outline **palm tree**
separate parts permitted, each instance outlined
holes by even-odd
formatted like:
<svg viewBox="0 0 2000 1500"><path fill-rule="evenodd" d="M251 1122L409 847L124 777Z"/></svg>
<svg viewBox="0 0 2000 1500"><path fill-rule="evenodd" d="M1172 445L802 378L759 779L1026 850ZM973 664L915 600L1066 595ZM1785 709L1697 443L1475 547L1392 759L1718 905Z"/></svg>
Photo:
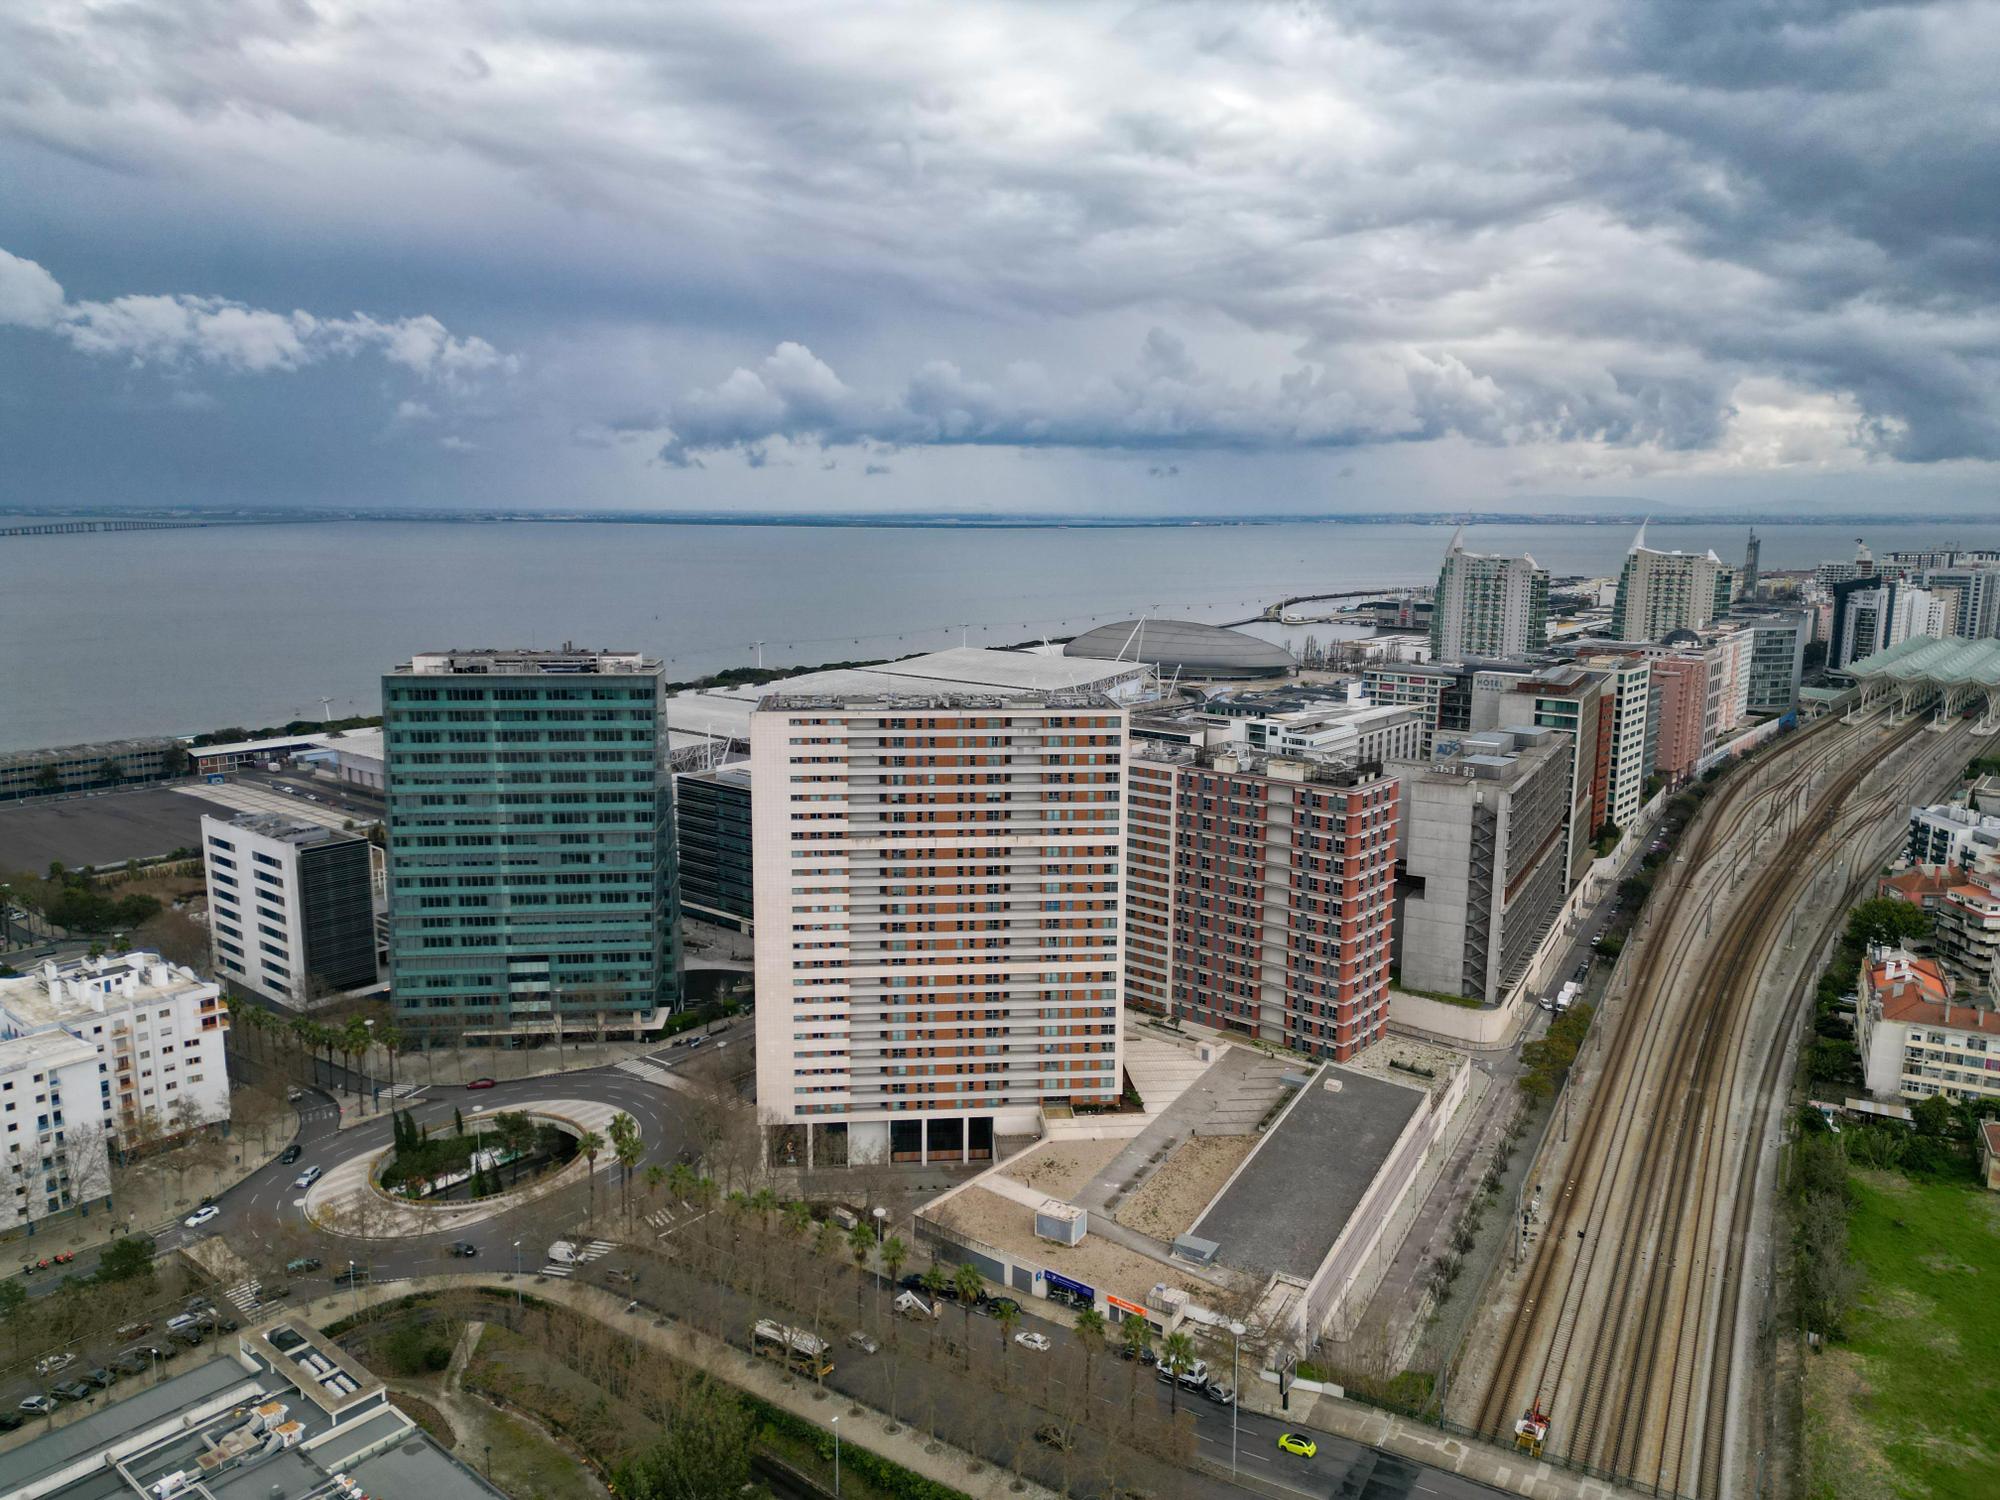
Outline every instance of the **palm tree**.
<svg viewBox="0 0 2000 1500"><path fill-rule="evenodd" d="M1170 1416L1177 1416L1177 1399L1180 1386L1179 1376L1185 1370L1191 1368L1194 1362L1194 1347L1191 1337L1183 1331L1167 1335L1163 1343L1160 1365L1173 1377L1170 1383Z"/></svg>
<svg viewBox="0 0 2000 1500"><path fill-rule="evenodd" d="M995 1318L1000 1327L1000 1348L1002 1372L1002 1389L1006 1389L1008 1382L1008 1370L1009 1346L1014 1328L1018 1325L1022 1315L1018 1307L1010 1301L1001 1303L995 1310Z"/></svg>
<svg viewBox="0 0 2000 1500"><path fill-rule="evenodd" d="M696 1188L697 1175L692 1168L683 1162L677 1162L667 1173L669 1191L676 1200L683 1202L689 1201Z"/></svg>
<svg viewBox="0 0 2000 1500"><path fill-rule="evenodd" d="M371 1042L370 1030L364 1019L357 1015L349 1018L338 1034L338 1044L348 1070L351 1096L358 1100L360 1095L358 1086L360 1079L356 1060L364 1062Z"/></svg>
<svg viewBox="0 0 2000 1500"><path fill-rule="evenodd" d="M934 1262L923 1273L922 1284L929 1297L932 1310L930 1326L930 1353L934 1353L937 1325L940 1320L942 1294L951 1281L940 1265Z"/></svg>
<svg viewBox="0 0 2000 1500"><path fill-rule="evenodd" d="M587 1130L578 1138L577 1147L578 1153L584 1155L588 1164L588 1178L589 1190L587 1218L594 1218L594 1185L595 1161L606 1145L605 1139L596 1132Z"/></svg>
<svg viewBox="0 0 2000 1500"><path fill-rule="evenodd" d="M637 1122L628 1114L622 1112L614 1116L609 1128L614 1152L621 1169L621 1194L628 1223L630 1216L629 1187L632 1173L644 1152L644 1144Z"/></svg>
<svg viewBox="0 0 2000 1500"><path fill-rule="evenodd" d="M393 1099L395 1088L395 1069L397 1052L410 1039L392 1018L375 1028L375 1040L385 1051L388 1063L390 1092Z"/></svg>
<svg viewBox="0 0 2000 1500"><path fill-rule="evenodd" d="M659 1192L662 1185L668 1181L669 1174L666 1168L658 1163L647 1166L644 1177L649 1198L657 1203Z"/></svg>
<svg viewBox="0 0 2000 1500"><path fill-rule="evenodd" d="M963 1315L966 1346L966 1365L970 1369L971 1353L969 1326L971 1314L976 1300L983 1289L983 1278L977 1269L968 1263L962 1262L957 1266L952 1278L952 1284L957 1292Z"/></svg>
<svg viewBox="0 0 2000 1500"><path fill-rule="evenodd" d="M1094 1359L1104 1346L1106 1334L1106 1323L1102 1315L1093 1307L1086 1307L1077 1314L1073 1324L1073 1330L1083 1350L1086 1364L1084 1387L1084 1402L1086 1411L1094 1395L1093 1377Z"/></svg>
<svg viewBox="0 0 2000 1500"><path fill-rule="evenodd" d="M875 1247L874 1235L866 1224L858 1222L848 1233L848 1245L854 1259L857 1273L857 1320L862 1316L867 1278L868 1261Z"/></svg>
<svg viewBox="0 0 2000 1500"><path fill-rule="evenodd" d="M892 1284L898 1281L901 1268L908 1260L908 1247L899 1236L891 1235L883 1243L880 1257L882 1266Z"/></svg>
<svg viewBox="0 0 2000 1500"><path fill-rule="evenodd" d="M1128 1421L1136 1423L1136 1396L1140 1371L1143 1364L1141 1355L1152 1348L1153 1332L1150 1324L1144 1317L1127 1315L1120 1324L1120 1338L1129 1355L1132 1368L1128 1405Z"/></svg>

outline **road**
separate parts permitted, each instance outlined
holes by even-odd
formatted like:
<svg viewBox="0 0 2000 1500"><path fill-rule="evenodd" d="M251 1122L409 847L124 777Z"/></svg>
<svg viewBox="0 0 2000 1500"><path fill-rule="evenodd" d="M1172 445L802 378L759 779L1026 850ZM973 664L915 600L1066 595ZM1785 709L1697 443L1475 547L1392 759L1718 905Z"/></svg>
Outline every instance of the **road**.
<svg viewBox="0 0 2000 1500"><path fill-rule="evenodd" d="M1411 1496L1464 1500L1496 1494L1488 1488L1322 1432L1309 1432L1319 1451L1310 1461L1279 1452L1275 1439L1284 1428L1274 1419L1246 1411L1240 1415L1236 1460L1248 1483L1244 1487L1160 1465L1161 1495L1294 1495L1362 1500L1399 1500ZM305 1228L296 1176L309 1165L325 1166L388 1145L392 1127L387 1118L339 1131L339 1099L311 1089L300 1103L299 1161L268 1164L217 1196L218 1217L196 1230L177 1224L157 1236L162 1256L209 1236L221 1236L253 1260L271 1260L277 1246L297 1245ZM581 1220L585 1188L565 1188L554 1211L547 1200L522 1206L460 1231L395 1239L342 1238L315 1231L321 1272L287 1278L292 1302L327 1293L349 1254L376 1282L473 1267L512 1271L518 1238L523 1271L541 1271L551 1220ZM417 1120L448 1128L455 1108L512 1109L555 1097L590 1097L632 1114L648 1145L646 1163L674 1161L686 1141L686 1096L620 1067L505 1083L484 1091L423 1087L409 1105ZM930 1379L924 1369L895 1371L901 1395L892 1394L889 1362L857 1356L842 1362L833 1383L857 1398L887 1409L908 1409L912 1380ZM1227 1466L1230 1455L1230 1411L1183 1392L1204 1459ZM0 1386L0 1403L9 1406L47 1384L32 1374L33 1350ZM215 1300L223 1312L242 1318L264 1315L245 1286L220 1288ZM629 1254L615 1250L574 1273L612 1286ZM81 1366L109 1363L120 1343L102 1337L75 1345ZM1014 1349L1024 1359L1053 1359L1074 1340L1066 1326L1029 1321L1056 1345L1047 1355ZM983 1456L1004 1466L1047 1464L1053 1455L995 1447ZM694 1049L663 1047L648 1059L657 1066L682 1069L698 1054ZM983 1384L964 1397L968 1413L989 1412L997 1397ZM450 1258L445 1249L454 1238L471 1242L478 1250L471 1263ZM1147 1373L1141 1398L1167 1403L1167 1387ZM615 1165L599 1167L601 1201L614 1193ZM82 1276L95 1268L95 1255L85 1255L70 1270ZM1013 1398L1029 1428L1038 1412L1024 1401ZM56 1280L36 1278L36 1292L54 1291ZM692 1289L662 1309L689 1305ZM997 1326L975 1319L975 1332ZM1099 1359L1100 1371L1116 1361L1107 1355Z"/></svg>

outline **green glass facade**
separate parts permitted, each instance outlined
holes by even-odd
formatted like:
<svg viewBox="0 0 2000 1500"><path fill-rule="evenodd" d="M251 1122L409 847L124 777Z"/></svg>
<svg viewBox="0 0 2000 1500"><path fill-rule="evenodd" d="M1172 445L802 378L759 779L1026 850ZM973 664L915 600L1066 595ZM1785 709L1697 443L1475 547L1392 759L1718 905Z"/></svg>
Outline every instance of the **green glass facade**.
<svg viewBox="0 0 2000 1500"><path fill-rule="evenodd" d="M392 997L399 1024L430 1037L631 1035L657 1027L680 1000L671 780L660 772L661 672L656 660L567 650L560 652L472 652L419 656L383 680Z"/></svg>

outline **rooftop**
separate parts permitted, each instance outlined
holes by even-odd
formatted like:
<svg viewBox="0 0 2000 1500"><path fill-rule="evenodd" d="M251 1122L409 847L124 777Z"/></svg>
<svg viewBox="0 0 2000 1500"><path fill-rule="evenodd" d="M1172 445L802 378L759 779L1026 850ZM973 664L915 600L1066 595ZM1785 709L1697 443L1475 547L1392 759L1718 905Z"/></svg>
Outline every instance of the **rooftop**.
<svg viewBox="0 0 2000 1500"><path fill-rule="evenodd" d="M454 649L443 652L414 654L411 660L398 666L392 675L471 674L515 675L573 675L577 674L658 675L662 664L637 652L584 650L566 644L561 649Z"/></svg>
<svg viewBox="0 0 2000 1500"><path fill-rule="evenodd" d="M303 848L330 843L365 841L365 834L342 830L282 813L248 813L230 818L221 818L204 814L204 822L213 821L228 827L257 834L265 838Z"/></svg>
<svg viewBox="0 0 2000 1500"><path fill-rule="evenodd" d="M1190 1233L1219 1244L1218 1260L1231 1268L1288 1274L1308 1281L1315 1275L1425 1098L1424 1090L1327 1063L1313 1075L1223 1191L1195 1223Z"/></svg>
<svg viewBox="0 0 2000 1500"><path fill-rule="evenodd" d="M117 956L83 957L61 962L49 959L21 977L0 979L0 1008L17 1025L32 1030L91 1013L103 1013L108 998L116 1000L119 1009L144 1000L178 997L195 988L215 993L215 987L187 968L169 963L153 952L135 952Z"/></svg>
<svg viewBox="0 0 2000 1500"><path fill-rule="evenodd" d="M12 1071L24 1068L49 1069L95 1062L97 1055L97 1047L60 1029L51 1029L0 1041L0 1070Z"/></svg>
<svg viewBox="0 0 2000 1500"><path fill-rule="evenodd" d="M1880 677L1913 682L1931 682L1943 685L1971 684L1982 687L2000 687L2000 639L1941 639L1925 636L1912 636L1899 644L1854 662L1846 670L1851 675L1865 680Z"/></svg>
<svg viewBox="0 0 2000 1500"><path fill-rule="evenodd" d="M799 692L789 690L770 694L757 705L760 711L795 712L817 710L835 711L896 710L991 710L1021 708L1061 710L1117 707L1105 694L1087 691L931 692L904 690L884 692L875 686L855 689Z"/></svg>
<svg viewBox="0 0 2000 1500"><path fill-rule="evenodd" d="M1279 646L1237 630L1195 621L1140 619L1099 626L1071 640L1064 648L1065 658L1093 658L1154 665L1162 671L1194 677L1251 677L1286 676L1298 666L1291 654Z"/></svg>
<svg viewBox="0 0 2000 1500"><path fill-rule="evenodd" d="M22 765L39 765L43 763L88 760L98 761L123 755L152 753L162 751L178 742L170 738L154 737L116 740L41 749L0 752L0 768L10 768Z"/></svg>

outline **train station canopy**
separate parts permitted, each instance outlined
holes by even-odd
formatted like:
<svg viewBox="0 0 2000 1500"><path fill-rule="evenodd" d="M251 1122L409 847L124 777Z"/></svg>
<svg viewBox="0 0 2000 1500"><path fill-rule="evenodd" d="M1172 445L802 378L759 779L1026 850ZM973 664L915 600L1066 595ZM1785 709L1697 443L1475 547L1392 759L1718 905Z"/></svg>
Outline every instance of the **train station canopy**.
<svg viewBox="0 0 2000 1500"><path fill-rule="evenodd" d="M2000 723L2000 640L1921 637L1914 637L1853 663L1846 670L1858 683L1863 709L1890 705L1904 713L1920 704L1934 704L1942 715L1983 704L1985 721L1982 730Z"/></svg>

